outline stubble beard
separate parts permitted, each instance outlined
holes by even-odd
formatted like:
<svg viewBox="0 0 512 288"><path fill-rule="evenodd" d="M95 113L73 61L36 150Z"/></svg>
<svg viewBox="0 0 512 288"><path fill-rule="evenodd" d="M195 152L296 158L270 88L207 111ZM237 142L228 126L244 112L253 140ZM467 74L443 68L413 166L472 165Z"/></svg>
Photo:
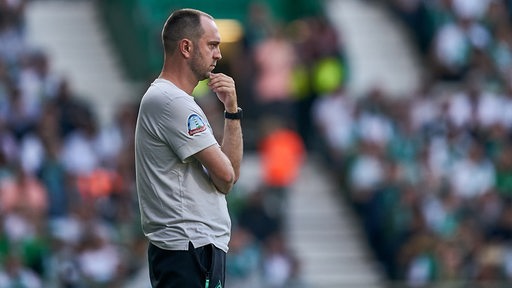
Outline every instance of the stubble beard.
<svg viewBox="0 0 512 288"><path fill-rule="evenodd" d="M211 66L204 67L206 66L202 60L202 59L198 52L195 52L193 56L190 63L190 68L193 73L198 80L199 81L201 81L209 78L210 74L209 67Z"/></svg>

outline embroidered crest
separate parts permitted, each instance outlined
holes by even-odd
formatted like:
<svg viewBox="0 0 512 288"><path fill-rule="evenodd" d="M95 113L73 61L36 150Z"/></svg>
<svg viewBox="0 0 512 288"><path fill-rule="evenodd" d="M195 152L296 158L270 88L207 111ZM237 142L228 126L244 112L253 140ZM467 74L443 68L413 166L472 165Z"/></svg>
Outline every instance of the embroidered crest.
<svg viewBox="0 0 512 288"><path fill-rule="evenodd" d="M203 120L199 115L195 114L191 114L188 118L187 124L188 126L188 133L191 137L192 136L198 133L204 132L207 128L204 121Z"/></svg>

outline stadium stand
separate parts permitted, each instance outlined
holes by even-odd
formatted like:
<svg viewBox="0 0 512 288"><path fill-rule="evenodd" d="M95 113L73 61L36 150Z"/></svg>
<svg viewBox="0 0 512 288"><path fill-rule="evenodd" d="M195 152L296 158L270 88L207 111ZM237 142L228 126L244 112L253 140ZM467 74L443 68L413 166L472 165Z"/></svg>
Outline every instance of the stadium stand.
<svg viewBox="0 0 512 288"><path fill-rule="evenodd" d="M511 111L511 13L512 3L508 1L372 1L388 6L390 11L408 27L410 37L422 56L421 61L425 73L421 86L400 101L380 90L371 91L364 99L354 101L342 93L335 99L344 110L344 119L352 131L338 144L336 155L341 155L336 163L347 198L352 202L364 225L368 239L377 256L385 266L389 278L400 287L442 287L446 285L473 287L506 287L510 281L510 212L510 191Z"/></svg>

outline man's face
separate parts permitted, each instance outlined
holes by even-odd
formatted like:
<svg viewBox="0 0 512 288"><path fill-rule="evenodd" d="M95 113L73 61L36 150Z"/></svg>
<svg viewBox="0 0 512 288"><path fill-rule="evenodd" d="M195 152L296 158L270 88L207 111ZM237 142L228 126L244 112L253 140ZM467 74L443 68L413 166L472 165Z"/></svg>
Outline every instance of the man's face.
<svg viewBox="0 0 512 288"><path fill-rule="evenodd" d="M204 32L200 39L194 45L195 49L193 51L194 53L191 59L191 69L199 80L203 80L209 78L210 72L215 68L217 61L222 58L219 45L220 45L220 37L217 26L214 21L206 17L202 16L201 18L201 22Z"/></svg>

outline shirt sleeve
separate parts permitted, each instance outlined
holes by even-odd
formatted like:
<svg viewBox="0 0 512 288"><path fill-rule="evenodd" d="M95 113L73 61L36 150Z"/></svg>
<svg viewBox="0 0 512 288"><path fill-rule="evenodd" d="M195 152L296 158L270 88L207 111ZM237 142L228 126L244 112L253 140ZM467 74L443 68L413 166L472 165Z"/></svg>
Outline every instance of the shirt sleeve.
<svg viewBox="0 0 512 288"><path fill-rule="evenodd" d="M161 125L162 137L167 144L173 149L182 162L189 162L191 156L212 145L218 145L208 120L200 107L192 99L184 98L174 99L164 111L162 118Z"/></svg>

